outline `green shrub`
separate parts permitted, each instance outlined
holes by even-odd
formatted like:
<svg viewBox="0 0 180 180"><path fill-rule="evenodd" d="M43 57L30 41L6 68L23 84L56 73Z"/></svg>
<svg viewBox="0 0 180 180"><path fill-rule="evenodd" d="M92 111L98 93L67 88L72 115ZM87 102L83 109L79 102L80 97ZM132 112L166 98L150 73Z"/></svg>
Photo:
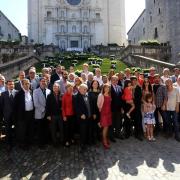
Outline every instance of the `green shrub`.
<svg viewBox="0 0 180 180"><path fill-rule="evenodd" d="M92 67L95 68L100 68L100 65L98 64L93 64Z"/></svg>
<svg viewBox="0 0 180 180"><path fill-rule="evenodd" d="M80 76L82 72L82 70L76 70L75 73L75 75Z"/></svg>
<svg viewBox="0 0 180 180"><path fill-rule="evenodd" d="M110 62L112 63L110 64L112 64L116 65L117 63L118 62L114 60Z"/></svg>
<svg viewBox="0 0 180 180"><path fill-rule="evenodd" d="M145 41L143 40L139 42L142 46L159 46L160 44L160 42L156 40L151 40Z"/></svg>

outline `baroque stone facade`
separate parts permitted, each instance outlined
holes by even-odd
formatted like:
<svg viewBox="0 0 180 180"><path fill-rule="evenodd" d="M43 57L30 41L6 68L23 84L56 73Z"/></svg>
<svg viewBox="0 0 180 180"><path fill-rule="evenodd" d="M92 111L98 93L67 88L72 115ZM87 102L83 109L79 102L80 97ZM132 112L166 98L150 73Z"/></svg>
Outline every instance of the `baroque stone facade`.
<svg viewBox="0 0 180 180"><path fill-rule="evenodd" d="M20 38L20 33L19 31L8 18L4 15L2 11L0 11L0 40L4 40L7 41L7 40L12 41L16 41L18 40L19 42Z"/></svg>
<svg viewBox="0 0 180 180"><path fill-rule="evenodd" d="M125 31L125 7L124 0L28 0L28 34L30 42L39 43L43 43L47 45L52 43L58 46L63 49L72 48L82 48L82 49L101 44L105 45L113 43L117 43L118 45L122 45L126 42Z"/></svg>
<svg viewBox="0 0 180 180"><path fill-rule="evenodd" d="M172 46L172 56L171 61L175 63L179 61L180 45L180 20L179 22L180 16L180 1L178 0L146 0L146 8L142 13L134 24L131 28L128 33L128 40L130 40L132 44L138 44L142 40L148 40L157 39L160 43L169 44Z"/></svg>

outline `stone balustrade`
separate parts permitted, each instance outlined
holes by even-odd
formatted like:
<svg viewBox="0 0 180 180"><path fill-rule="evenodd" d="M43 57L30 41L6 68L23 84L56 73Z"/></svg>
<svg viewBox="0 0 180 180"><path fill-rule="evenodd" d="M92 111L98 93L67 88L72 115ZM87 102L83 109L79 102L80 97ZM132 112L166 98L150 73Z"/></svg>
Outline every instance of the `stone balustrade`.
<svg viewBox="0 0 180 180"><path fill-rule="evenodd" d="M18 74L20 70L26 70L35 64L39 61L40 61L40 59L33 55L31 55L21 58L18 59L7 63L3 64L0 65L0 74L3 74L4 75L6 79L10 79L16 77Z"/></svg>
<svg viewBox="0 0 180 180"><path fill-rule="evenodd" d="M146 69L147 67L147 69L151 67L152 66L156 68L157 70L157 72L162 72L164 68L169 68L171 70L176 67L180 67L180 65L178 65L174 64L161 61L151 58L143 56L137 55L130 55L125 59L124 58L123 62L130 66L136 67L140 67Z"/></svg>
<svg viewBox="0 0 180 180"><path fill-rule="evenodd" d="M121 57L121 59L125 59L130 55L139 55L151 58L160 60L168 62L169 61L170 63L171 57L171 46L149 46L133 45L129 45L126 48L125 47L121 53L120 59Z"/></svg>

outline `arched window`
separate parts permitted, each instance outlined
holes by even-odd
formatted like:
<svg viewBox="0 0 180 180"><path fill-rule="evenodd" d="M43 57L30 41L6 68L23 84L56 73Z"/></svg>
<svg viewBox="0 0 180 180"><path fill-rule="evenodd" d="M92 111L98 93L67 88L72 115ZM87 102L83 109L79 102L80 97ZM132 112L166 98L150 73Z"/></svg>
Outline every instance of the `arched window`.
<svg viewBox="0 0 180 180"><path fill-rule="evenodd" d="M72 27L72 32L75 33L76 33L76 26L74 24Z"/></svg>
<svg viewBox="0 0 180 180"><path fill-rule="evenodd" d="M83 29L83 32L86 33L88 32L87 26L85 25Z"/></svg>
<svg viewBox="0 0 180 180"><path fill-rule="evenodd" d="M88 47L88 42L86 41L84 41L84 49L87 49Z"/></svg>
<svg viewBox="0 0 180 180"><path fill-rule="evenodd" d="M87 18L87 14L88 16L87 12L84 12L83 15L84 18Z"/></svg>
<svg viewBox="0 0 180 180"><path fill-rule="evenodd" d="M61 17L65 17L65 15L64 11L61 11Z"/></svg>
<svg viewBox="0 0 180 180"><path fill-rule="evenodd" d="M65 41L61 41L61 47L64 51L65 49Z"/></svg>
<svg viewBox="0 0 180 180"><path fill-rule="evenodd" d="M63 25L61 25L61 32L63 32L64 34L65 30L65 26Z"/></svg>
<svg viewBox="0 0 180 180"><path fill-rule="evenodd" d="M48 18L52 16L52 15L51 11L47 11L47 16Z"/></svg>

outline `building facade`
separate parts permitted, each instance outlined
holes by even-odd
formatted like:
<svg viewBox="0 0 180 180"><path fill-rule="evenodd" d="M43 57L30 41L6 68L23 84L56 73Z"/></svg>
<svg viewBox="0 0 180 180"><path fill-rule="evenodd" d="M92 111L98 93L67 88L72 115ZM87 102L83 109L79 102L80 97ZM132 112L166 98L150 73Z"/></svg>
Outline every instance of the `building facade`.
<svg viewBox="0 0 180 180"><path fill-rule="evenodd" d="M128 40L133 44L139 44L141 40L151 40L155 39L164 44L170 44L172 47L172 55L171 62L175 63L179 61L180 45L180 20L179 22L180 16L180 1L176 0L146 0L146 7L145 9L131 28L128 33Z"/></svg>
<svg viewBox="0 0 180 180"><path fill-rule="evenodd" d="M124 0L28 0L28 36L30 42L39 43L43 43L47 45L52 43L58 46L63 49L72 48L87 48L93 45L98 45L102 44L105 45L113 43L117 43L118 45L122 45L126 42L125 29L125 7Z"/></svg>
<svg viewBox="0 0 180 180"><path fill-rule="evenodd" d="M10 40L8 41L19 41L20 39L20 33L19 31L8 18L4 15L2 11L0 11L0 40L6 41Z"/></svg>

